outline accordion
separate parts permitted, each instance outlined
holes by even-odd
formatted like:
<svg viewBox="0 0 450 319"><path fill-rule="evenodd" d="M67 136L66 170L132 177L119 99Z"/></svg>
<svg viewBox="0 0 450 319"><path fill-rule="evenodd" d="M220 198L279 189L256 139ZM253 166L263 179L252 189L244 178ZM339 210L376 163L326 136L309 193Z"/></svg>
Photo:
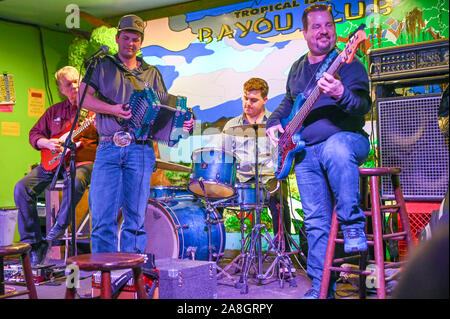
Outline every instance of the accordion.
<svg viewBox="0 0 450 319"><path fill-rule="evenodd" d="M168 146L173 146L177 144L181 138L186 138L190 135L182 129L184 122L189 121L192 116L192 112L186 106L187 97L177 96L164 92L156 92L151 88L146 88L143 90L135 90L132 94L128 103L131 109L131 118L127 120L123 120L122 125L128 128L133 129L136 140L145 140L149 139L168 144Z"/></svg>

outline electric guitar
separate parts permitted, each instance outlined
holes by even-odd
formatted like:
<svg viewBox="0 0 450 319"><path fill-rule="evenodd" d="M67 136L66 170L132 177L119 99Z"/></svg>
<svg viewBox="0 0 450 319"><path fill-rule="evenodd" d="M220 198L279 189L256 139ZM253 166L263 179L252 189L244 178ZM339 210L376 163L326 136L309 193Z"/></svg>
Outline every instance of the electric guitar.
<svg viewBox="0 0 450 319"><path fill-rule="evenodd" d="M294 103L293 108L290 114L287 118L281 120L281 124L285 131L280 135L278 143L278 161L274 169L276 178L280 180L286 178L289 174L291 170L295 154L301 152L305 147L305 142L301 139L302 127L304 121L321 95L319 88L316 83L310 94L307 98L302 93L298 95ZM335 48L326 58L330 59L329 66L326 70L320 70L317 74L316 82L320 78L324 71L334 76L340 67L345 63L351 63L357 50L358 45L367 38L364 30L365 26L363 23L351 36L343 51L338 54ZM327 62L325 59L325 65Z"/></svg>
<svg viewBox="0 0 450 319"><path fill-rule="evenodd" d="M54 151L47 149L41 149L41 162L44 169L48 171L51 171L57 168L61 160L62 152ZM95 113L93 115L87 118L78 128L74 130L72 136L72 141L81 133L93 123L95 119ZM57 138L62 145L68 136L70 131L70 126L66 131L52 138ZM70 149L68 149L65 155L65 159L67 159L70 153ZM76 148L79 148L81 146L81 142L76 142Z"/></svg>

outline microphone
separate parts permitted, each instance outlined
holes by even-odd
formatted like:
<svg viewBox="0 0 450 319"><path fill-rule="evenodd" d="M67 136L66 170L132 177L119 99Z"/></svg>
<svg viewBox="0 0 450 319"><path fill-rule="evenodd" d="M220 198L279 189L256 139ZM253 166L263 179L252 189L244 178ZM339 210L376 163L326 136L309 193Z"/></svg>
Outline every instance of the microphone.
<svg viewBox="0 0 450 319"><path fill-rule="evenodd" d="M94 59L103 54L107 54L109 50L109 47L107 45L103 45L100 49L86 59L84 63L86 65L88 62L89 61Z"/></svg>

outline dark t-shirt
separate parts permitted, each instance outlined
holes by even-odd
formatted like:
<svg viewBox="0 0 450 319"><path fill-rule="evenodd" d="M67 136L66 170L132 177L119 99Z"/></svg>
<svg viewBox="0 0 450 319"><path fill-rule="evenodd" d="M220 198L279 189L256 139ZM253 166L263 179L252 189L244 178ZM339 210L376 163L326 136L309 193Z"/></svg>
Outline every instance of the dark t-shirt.
<svg viewBox="0 0 450 319"><path fill-rule="evenodd" d="M141 64L137 69L129 70L120 60L117 55L114 56L106 56L102 58L97 66L94 70L89 85L96 90L97 98L111 104L124 104L128 102L134 90L142 90L146 87L151 87L156 91L167 92L162 77L157 68L148 64L143 59L136 57ZM98 113L96 119L98 132L100 136L112 136L115 132L123 130L117 118L111 115ZM86 76L82 79L85 84L88 80Z"/></svg>
<svg viewBox="0 0 450 319"><path fill-rule="evenodd" d="M362 129L365 122L364 115L370 110L371 104L371 100L369 94L369 82L367 73L363 64L355 57L353 61L349 64L345 64L338 70L337 74L344 86L344 93L338 101L325 94L321 94L310 113L306 118L303 124L302 138L308 146L314 144L324 141L330 136L341 131L351 131L366 134ZM289 73L286 88L286 93L280 105L272 114L267 123L267 128L280 124L280 120L288 118L293 108L294 102L298 95L306 91L307 87L311 87L311 82L320 66L320 63L310 65L306 54L293 64Z"/></svg>

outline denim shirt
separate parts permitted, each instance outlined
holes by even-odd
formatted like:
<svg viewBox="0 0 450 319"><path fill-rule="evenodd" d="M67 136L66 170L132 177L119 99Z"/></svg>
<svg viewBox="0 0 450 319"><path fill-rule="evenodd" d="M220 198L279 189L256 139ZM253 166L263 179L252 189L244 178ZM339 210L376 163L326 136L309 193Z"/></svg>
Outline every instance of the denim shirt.
<svg viewBox="0 0 450 319"><path fill-rule="evenodd" d="M235 154L239 162L239 168L236 175L239 182L243 183L248 181L254 177L241 174L244 173L255 173L255 161L256 145L254 135L254 129L250 127L248 134L249 137L239 136L235 136L223 133L222 138L223 148ZM268 180L274 178L272 174L274 173L273 165L276 153L274 148L266 135L258 136L258 152L259 174L263 173L262 179L263 183L267 183ZM243 113L237 117L233 118L226 123L223 129L224 132L229 129L240 130L239 126L243 125L250 124L245 118ZM265 110L265 114L261 123L266 123L272 112Z"/></svg>

